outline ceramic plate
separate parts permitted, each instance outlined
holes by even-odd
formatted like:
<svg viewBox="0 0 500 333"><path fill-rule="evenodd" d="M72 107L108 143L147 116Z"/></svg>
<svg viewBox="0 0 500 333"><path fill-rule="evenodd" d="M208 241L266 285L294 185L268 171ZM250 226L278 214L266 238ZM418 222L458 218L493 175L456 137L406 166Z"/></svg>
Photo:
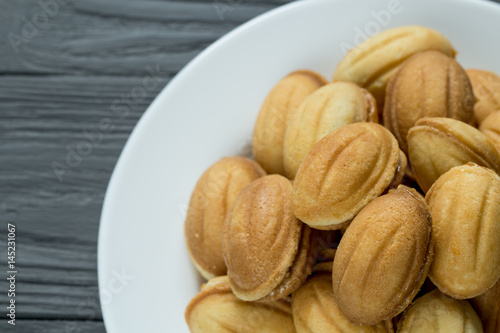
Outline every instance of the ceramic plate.
<svg viewBox="0 0 500 333"><path fill-rule="evenodd" d="M189 260L183 233L184 219L191 192L198 178L206 168L223 156L248 153L252 129L262 101L276 82L288 73L297 69L312 69L331 79L335 66L347 50L382 29L405 25L422 25L439 30L450 39L459 53L457 58L463 66L487 69L500 73L498 33L500 29L500 6L490 2L466 0L358 0L309 0L295 2L264 14L234 30L213 44L191 62L165 87L140 120L129 139L114 170L104 201L99 235L98 270L102 309L107 331L113 333L140 332L189 332L184 320L184 310L189 301L198 291L202 281Z"/></svg>

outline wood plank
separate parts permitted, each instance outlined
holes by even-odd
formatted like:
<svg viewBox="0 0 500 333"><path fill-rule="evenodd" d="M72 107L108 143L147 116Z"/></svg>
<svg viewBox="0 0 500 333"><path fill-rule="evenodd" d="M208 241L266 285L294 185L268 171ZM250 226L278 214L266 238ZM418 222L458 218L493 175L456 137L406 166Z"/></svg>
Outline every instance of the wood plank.
<svg viewBox="0 0 500 333"><path fill-rule="evenodd" d="M161 84L147 91L147 95L128 108L129 113L121 117L110 109L114 101L131 92L134 88L142 85L143 77L120 78L116 77L16 76L0 76L1 139L0 144L0 194L2 201L0 213L17 226L17 263L19 270L17 286L20 291L16 299L19 303L18 316L22 318L74 318L87 319L90 313L95 312L95 319L102 319L98 305L96 266L96 246L99 217L107 184L119 154L130 132L140 116L168 80L166 76L160 77ZM84 157L79 165L70 168L59 181L51 165L55 161L66 166L67 146L76 150L79 142L88 141L83 131L93 131L104 117L111 119L115 125L114 129L103 134L101 142L93 146L92 153ZM6 244L4 239L0 239L0 255L5 258ZM7 296L0 292L0 304L5 304ZM0 280L0 290L6 290L7 282Z"/></svg>
<svg viewBox="0 0 500 333"><path fill-rule="evenodd" d="M130 75L144 75L144 64L168 64L167 68L170 74L175 74L191 59L208 45L224 34L253 17L275 7L284 1L257 2L251 3L232 0L213 1L207 2L117 1L84 0L72 1L58 7L44 25L38 28L33 23L33 18L38 13L44 13L36 0L20 0L15 2L5 1L0 3L3 8L0 12L0 31L8 31L6 38L0 39L0 72L9 73L30 73L47 74L60 73ZM24 19L13 20L12 16Z"/></svg>
<svg viewBox="0 0 500 333"><path fill-rule="evenodd" d="M110 174L128 135L140 116L164 84L145 92L146 96L130 106L121 101L122 97L129 94L135 87L141 87L143 78L120 78L38 77L2 76L0 80L0 108L2 112L2 138L0 144L0 193L4 199L2 209L8 218L17 219L20 224L26 224L26 231L32 231L40 237L61 237L62 242L95 242L101 204ZM58 178L52 165L56 161L65 167L66 172ZM81 142L91 146L91 152L85 156L77 152ZM112 127L104 131L99 129L99 123L106 118ZM69 163L65 160L68 155L81 157L81 162ZM99 131L94 145L85 134ZM129 114L113 112L113 105L124 108ZM167 82L167 77L162 77L163 82ZM63 207L64 214L59 213Z"/></svg>
<svg viewBox="0 0 500 333"><path fill-rule="evenodd" d="M16 326L8 325L3 319L0 325L0 331L3 332L30 333L36 332L37 333L102 333L106 332L103 322L97 321L85 321L55 320L25 320L21 319L16 321Z"/></svg>

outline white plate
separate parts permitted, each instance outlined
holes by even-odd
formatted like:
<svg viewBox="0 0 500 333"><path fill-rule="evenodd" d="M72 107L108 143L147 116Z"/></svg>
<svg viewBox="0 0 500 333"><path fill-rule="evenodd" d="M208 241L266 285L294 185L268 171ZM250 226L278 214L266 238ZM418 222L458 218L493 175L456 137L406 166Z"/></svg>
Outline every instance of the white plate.
<svg viewBox="0 0 500 333"><path fill-rule="evenodd" d="M184 310L188 302L199 291L200 279L188 258L183 232L184 217L190 194L198 178L206 168L221 157L238 154L247 150L254 123L262 101L275 83L289 72L298 69L312 69L330 78L345 49L381 28L417 24L437 29L449 38L459 53L458 59L463 66L489 69L500 73L500 46L498 34L500 30L500 6L489 2L465 0L389 0L307 0L293 3L269 12L245 24L214 43L182 70L157 97L136 126L121 155L110 181L103 208L99 234L98 267L101 302L106 328L110 333L141 332L189 332L184 320Z"/></svg>

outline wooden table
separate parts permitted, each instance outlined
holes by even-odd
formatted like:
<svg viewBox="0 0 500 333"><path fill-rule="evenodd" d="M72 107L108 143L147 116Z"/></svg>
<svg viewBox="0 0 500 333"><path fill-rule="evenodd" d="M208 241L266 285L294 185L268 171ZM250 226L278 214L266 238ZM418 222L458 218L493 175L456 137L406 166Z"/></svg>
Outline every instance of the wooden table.
<svg viewBox="0 0 500 333"><path fill-rule="evenodd" d="M285 0L187 0L183 1L33 0L0 0L0 171L1 261L0 302L2 309L0 331L33 332L105 332L98 297L96 266L97 234L102 203L109 178L124 144L137 121L155 96L184 65L213 41L247 20L289 1ZM17 310L15 327L8 325L4 312L7 299L8 284L5 277L7 222L16 225L16 294ZM157 81L145 90L137 90L152 72Z"/></svg>

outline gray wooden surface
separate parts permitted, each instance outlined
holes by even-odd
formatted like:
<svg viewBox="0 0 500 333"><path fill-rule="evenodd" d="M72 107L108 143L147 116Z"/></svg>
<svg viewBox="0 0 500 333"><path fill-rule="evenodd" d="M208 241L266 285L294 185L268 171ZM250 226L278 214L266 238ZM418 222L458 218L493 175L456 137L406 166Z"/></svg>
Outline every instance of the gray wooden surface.
<svg viewBox="0 0 500 333"><path fill-rule="evenodd" d="M98 297L96 266L96 252L99 217L106 186L120 152L136 122L159 91L187 62L212 42L235 27L257 15L289 1L285 0L215 0L157 1L59 0L56 7L53 0L43 0L45 11L37 0L0 0L0 217L0 265L2 273L0 283L0 305L3 310L8 301L5 274L7 221L16 225L18 275L16 290L17 314L15 327L7 326L4 310L0 312L0 333L9 329L18 332L105 332ZM142 90L144 77L154 74L156 84ZM96 132L103 119L112 125L106 131ZM94 133L93 142L89 141L89 133Z"/></svg>

